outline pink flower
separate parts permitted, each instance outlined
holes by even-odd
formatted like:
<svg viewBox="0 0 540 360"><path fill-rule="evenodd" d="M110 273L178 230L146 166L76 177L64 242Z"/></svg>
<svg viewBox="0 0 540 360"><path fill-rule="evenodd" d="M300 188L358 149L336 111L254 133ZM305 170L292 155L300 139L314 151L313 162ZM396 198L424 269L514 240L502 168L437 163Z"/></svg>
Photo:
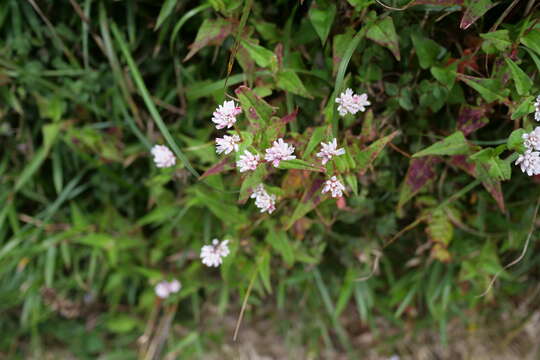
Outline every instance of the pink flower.
<svg viewBox="0 0 540 360"><path fill-rule="evenodd" d="M359 111L363 112L366 110L365 107L371 104L367 99L367 94L356 95L349 87L334 101L339 104L338 109L340 115L344 116L348 113L355 115Z"/></svg>
<svg viewBox="0 0 540 360"><path fill-rule="evenodd" d="M201 252L200 256L203 264L210 267L217 267L222 264L223 258L229 255L230 251L228 247L228 240L221 242L217 239L213 239L212 244L210 245L205 245L201 248Z"/></svg>
<svg viewBox="0 0 540 360"><path fill-rule="evenodd" d="M238 151L239 146L240 138L237 134L231 135L233 136L226 135L222 138L216 138L215 143L216 141L216 151L218 154L225 153L223 154L228 154L232 152L234 149L234 151Z"/></svg>
<svg viewBox="0 0 540 360"><path fill-rule="evenodd" d="M155 292L158 297L163 298L167 298L170 294L175 293L177 293L181 288L181 284L178 280L174 279L170 282L166 281L162 281L158 283L155 287Z"/></svg>
<svg viewBox="0 0 540 360"><path fill-rule="evenodd" d="M244 154L240 156L238 161L237 162L237 168L238 166L240 172L251 171L256 169L258 165L260 157L256 153L255 155L250 152L247 150L245 150Z"/></svg>
<svg viewBox="0 0 540 360"><path fill-rule="evenodd" d="M525 153L519 156L514 165L519 165L522 171L523 172L530 176L536 175L540 175L540 152L534 151L528 149Z"/></svg>
<svg viewBox="0 0 540 360"><path fill-rule="evenodd" d="M216 129L231 128L235 124L236 120L236 116L241 113L241 108L236 106L235 101L225 101L221 106L220 104L213 114L212 120L216 125Z"/></svg>
<svg viewBox="0 0 540 360"><path fill-rule="evenodd" d="M337 197L342 197L342 193L345 189L345 188L342 183L338 180L336 176L332 176L331 179L327 180L322 191L323 194L330 191L332 195L332 197L336 198Z"/></svg>
<svg viewBox="0 0 540 360"><path fill-rule="evenodd" d="M174 166L176 162L176 159L174 155L168 147L164 145L154 145L151 150L151 154L153 155L153 160L155 164L158 168L165 168Z"/></svg>
<svg viewBox="0 0 540 360"><path fill-rule="evenodd" d="M263 185L261 184L254 189L254 191L250 197L255 199L255 205L259 208L261 213L264 212L268 212L270 215L275 209L275 204L276 196L268 194L265 190Z"/></svg>
<svg viewBox="0 0 540 360"><path fill-rule="evenodd" d="M280 162L284 160L292 160L296 158L296 156L292 155L295 149L294 147L284 142L282 138L277 139L279 140L273 142L273 147L266 149L265 160L272 163L274 167L278 167Z"/></svg>
<svg viewBox="0 0 540 360"><path fill-rule="evenodd" d="M339 156L345 154L345 149L341 148L337 150L337 140L334 138L332 142L328 142L328 143L321 142L321 146L322 148L320 152L316 154L317 157L321 157L322 159L322 164L324 165L334 156Z"/></svg>
<svg viewBox="0 0 540 360"><path fill-rule="evenodd" d="M529 133L523 134L522 137L524 141L523 142L524 146L528 149L535 150L540 150L540 127L536 127L534 130Z"/></svg>

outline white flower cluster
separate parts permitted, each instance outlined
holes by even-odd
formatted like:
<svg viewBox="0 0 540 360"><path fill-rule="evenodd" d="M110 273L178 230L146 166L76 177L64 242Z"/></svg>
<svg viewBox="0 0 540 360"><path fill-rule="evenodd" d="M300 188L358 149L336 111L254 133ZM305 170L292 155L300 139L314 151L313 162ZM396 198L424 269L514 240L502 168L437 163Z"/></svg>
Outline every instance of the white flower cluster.
<svg viewBox="0 0 540 360"><path fill-rule="evenodd" d="M259 184L254 190L250 197L255 199L255 205L259 208L261 213L264 212L268 212L270 215L275 209L275 204L276 196L268 194L264 188L263 184Z"/></svg>
<svg viewBox="0 0 540 360"><path fill-rule="evenodd" d="M204 245L201 249L200 257L203 264L209 267L217 267L222 264L223 258L229 255L230 251L228 247L228 239L221 242L217 239L213 239L211 245Z"/></svg>
<svg viewBox="0 0 540 360"><path fill-rule="evenodd" d="M249 150L245 150L244 154L240 156L238 161L237 162L237 168L238 166L240 172L252 171L256 169L259 163L260 156L257 154L252 154Z"/></svg>
<svg viewBox="0 0 540 360"><path fill-rule="evenodd" d="M526 148L525 153L520 155L516 161L515 164L520 166L521 170L529 176L540 175L540 127L536 127L532 132L528 133L522 135L523 143Z"/></svg>
<svg viewBox="0 0 540 360"><path fill-rule="evenodd" d="M323 194L330 191L333 198L338 198L343 196L343 192L345 189L344 185L338 180L336 176L332 176L329 180L326 181L324 187L322 191Z"/></svg>
<svg viewBox="0 0 540 360"><path fill-rule="evenodd" d="M345 155L345 149L343 148L337 149L337 140L335 137L332 141L327 143L321 142L321 151L315 155L322 158L322 164L324 165L335 156ZM322 191L323 194L329 192L331 192L332 197L336 198L342 197L345 189L344 185L338 180L336 176L332 176L329 180L326 181Z"/></svg>
<svg viewBox="0 0 540 360"><path fill-rule="evenodd" d="M332 141L327 143L321 142L321 146L322 148L320 152L316 154L317 157L321 157L322 159L322 164L324 165L334 156L339 156L345 154L345 149L341 148L337 150L337 140L335 137Z"/></svg>
<svg viewBox="0 0 540 360"><path fill-rule="evenodd" d="M216 123L216 129L231 128L236 122L236 116L241 113L241 108L237 106L233 101L226 101L221 105L219 105L217 109L213 112L212 122Z"/></svg>
<svg viewBox="0 0 540 360"><path fill-rule="evenodd" d="M179 292L181 288L181 284L178 280L174 279L170 282L166 281L162 281L158 283L155 287L155 292L157 296L163 299L169 297L171 294Z"/></svg>
<svg viewBox="0 0 540 360"><path fill-rule="evenodd" d="M363 94L359 95L353 93L352 89L348 88L343 92L341 93L339 97L334 100L339 104L338 109L340 115L344 116L349 113L354 115L359 111L363 112L367 109L364 107L371 105L371 104L368 100L367 94Z"/></svg>
<svg viewBox="0 0 540 360"><path fill-rule="evenodd" d="M296 158L293 154L295 149L294 146L288 144L284 142L282 138L280 138L273 142L273 147L266 149L265 160L272 163L274 167L278 167L280 162L286 160L292 160Z"/></svg>
<svg viewBox="0 0 540 360"><path fill-rule="evenodd" d="M158 168L166 168L174 166L176 163L176 158L172 152L167 146L163 145L154 145L151 150L151 154L153 155L153 160L155 164Z"/></svg>
<svg viewBox="0 0 540 360"><path fill-rule="evenodd" d="M522 135L523 143L526 149L524 153L519 156L514 165L519 165L522 172L527 174L529 176L540 175L540 127L536 127L533 131ZM540 121L540 94L534 103L535 109L534 117L536 121Z"/></svg>
<svg viewBox="0 0 540 360"><path fill-rule="evenodd" d="M216 151L218 154L225 153L223 154L228 154L232 152L234 150L235 152L238 151L240 141L240 137L235 134L231 136L225 134L223 138L216 138L215 143L216 141Z"/></svg>

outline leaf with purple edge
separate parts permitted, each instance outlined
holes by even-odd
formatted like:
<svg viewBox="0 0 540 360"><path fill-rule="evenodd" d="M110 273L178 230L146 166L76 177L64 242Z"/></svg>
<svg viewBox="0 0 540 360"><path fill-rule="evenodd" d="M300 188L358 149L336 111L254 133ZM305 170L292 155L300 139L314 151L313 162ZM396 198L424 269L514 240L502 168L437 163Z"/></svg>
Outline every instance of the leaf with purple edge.
<svg viewBox="0 0 540 360"><path fill-rule="evenodd" d="M378 156L388 143L392 141L394 137L398 135L400 131L394 131L394 132L378 140L371 144L366 148L360 151L356 155L356 159L357 167L361 175L365 174L369 168L369 167Z"/></svg>

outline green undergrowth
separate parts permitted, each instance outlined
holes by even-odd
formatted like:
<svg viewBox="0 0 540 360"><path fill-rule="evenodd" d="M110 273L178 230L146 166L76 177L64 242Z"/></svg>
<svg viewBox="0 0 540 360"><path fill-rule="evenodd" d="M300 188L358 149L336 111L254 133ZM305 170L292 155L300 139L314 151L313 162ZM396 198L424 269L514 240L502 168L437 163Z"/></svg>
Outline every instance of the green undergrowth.
<svg viewBox="0 0 540 360"><path fill-rule="evenodd" d="M216 318L234 315L239 321L238 337L242 337L242 316L251 318L264 308L277 332L297 331L293 340L317 359L326 347L361 359L353 339L366 331L382 341L381 354L390 357L394 334L432 329L445 345L450 321L462 321L469 329L486 317L509 310L527 298L539 279L535 226L540 196L537 177L524 174L513 163L525 151L521 135L534 129L535 98L540 94L540 10L536 1L448 0L384 0L294 1L224 0L190 1L7 0L0 2L0 269L0 358L40 357L46 349L59 348L81 359L200 358L234 336L231 332L215 329ZM260 152L279 136L294 144L296 159L241 175L235 168L235 155L216 155L214 140L226 132L215 130L211 113L226 100L234 100L244 111L238 118L243 150L258 145ZM220 268L206 268L199 259L200 248L215 238L228 240L231 251ZM369 95L367 111L340 117L335 100L346 88ZM253 188L262 181L277 200L275 213L261 213L249 198ZM316 155L320 142L336 138L347 153L322 166ZM175 167L162 169L155 167L149 150L156 144L167 144L177 159ZM182 290L164 301L156 299L154 287L160 280L175 278L182 282ZM336 173L347 189L339 200L320 193L324 180ZM389 324L395 331L387 334L378 324Z"/></svg>

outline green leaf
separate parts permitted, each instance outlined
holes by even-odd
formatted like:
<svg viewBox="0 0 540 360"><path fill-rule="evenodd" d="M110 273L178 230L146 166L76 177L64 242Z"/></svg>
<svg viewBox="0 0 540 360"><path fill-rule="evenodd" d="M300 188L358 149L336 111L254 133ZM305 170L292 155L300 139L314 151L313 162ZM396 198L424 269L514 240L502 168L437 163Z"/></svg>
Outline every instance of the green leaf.
<svg viewBox="0 0 540 360"><path fill-rule="evenodd" d="M466 154L470 151L470 147L461 131L458 131L446 137L446 138L441 141L437 142L429 147L414 154L413 158L431 155L455 155Z"/></svg>
<svg viewBox="0 0 540 360"><path fill-rule="evenodd" d="M380 45L388 48L399 62L400 58L400 51L399 47L398 36L395 29L394 24L392 17L388 16L387 17L370 25L366 33L366 37L372 40Z"/></svg>
<svg viewBox="0 0 540 360"><path fill-rule="evenodd" d="M540 72L540 58L531 50L527 48L525 48L525 49L529 55L530 55L534 62L539 72Z"/></svg>
<svg viewBox="0 0 540 360"><path fill-rule="evenodd" d="M324 4L320 1L313 1L308 14L309 19L321 41L323 45L326 41L336 14L336 5L332 3L328 5Z"/></svg>
<svg viewBox="0 0 540 360"><path fill-rule="evenodd" d="M335 35L333 39L333 69L332 73L335 74L337 73L339 65L345 53L347 48L352 40L354 33L352 28L348 27L346 32L342 34Z"/></svg>
<svg viewBox="0 0 540 360"><path fill-rule="evenodd" d="M523 36L520 38L520 42L527 47L533 50L534 51L539 55L540 55L540 29L532 29L532 30L528 32Z"/></svg>
<svg viewBox="0 0 540 360"><path fill-rule="evenodd" d="M65 112L67 108L66 102L59 96L54 96L46 98L40 96L36 96L39 112L41 117L51 119L54 123L60 120Z"/></svg>
<svg viewBox="0 0 540 360"><path fill-rule="evenodd" d="M237 206L226 198L224 198L224 194L220 194L219 197L205 187L196 187L194 192L201 206L208 209L217 217L225 223L232 224L241 224L246 222L245 215L239 212L239 210Z"/></svg>
<svg viewBox="0 0 540 360"><path fill-rule="evenodd" d="M446 67L433 66L430 70L433 77L448 88L450 89L453 87L457 73L456 74L457 68L457 63L454 63Z"/></svg>
<svg viewBox="0 0 540 360"><path fill-rule="evenodd" d="M393 138L399 134L399 131L394 131L393 133L382 138L376 141L370 145L365 149L359 152L356 156L357 169L359 170L360 174L366 173L370 166L373 162L379 155L384 148Z"/></svg>
<svg viewBox="0 0 540 360"><path fill-rule="evenodd" d="M154 30L157 30L163 23L172 13L177 3L177 0L165 0L161 8Z"/></svg>
<svg viewBox="0 0 540 360"><path fill-rule="evenodd" d="M133 317L126 315L116 315L110 318L106 321L106 325L109 330L115 333L126 333L132 331L139 323L137 319Z"/></svg>
<svg viewBox="0 0 540 360"><path fill-rule="evenodd" d="M517 91L519 95L523 95L527 94L533 85L532 81L528 75L516 64L512 60L505 56L505 61L510 68L514 82L516 86Z"/></svg>
<svg viewBox="0 0 540 360"><path fill-rule="evenodd" d="M438 243L447 247L452 239L454 229L452 224L447 215L443 209L437 209L439 210L430 211L430 215L428 218L428 225L426 231L431 241Z"/></svg>
<svg viewBox="0 0 540 360"><path fill-rule="evenodd" d="M512 132L508 138L507 143L507 147L509 150L513 150L522 153L525 151L525 147L523 143L523 138L522 136L527 132L523 129L517 129Z"/></svg>
<svg viewBox="0 0 540 360"><path fill-rule="evenodd" d="M315 128L309 138L309 141L305 149L303 154L303 158L307 159L311 154L316 147L325 139L328 128L324 126L320 127Z"/></svg>
<svg viewBox="0 0 540 360"><path fill-rule="evenodd" d="M282 257L285 262L288 266L292 266L294 262L294 252L289 239L285 231L279 231L274 228L268 231L265 241L272 246L272 248L278 252Z"/></svg>
<svg viewBox="0 0 540 360"><path fill-rule="evenodd" d="M504 101L509 92L509 90L502 87L501 83L497 79L478 78L467 76L468 77L462 76L461 77L465 82L465 83L474 89L488 102L500 101Z"/></svg>
<svg viewBox="0 0 540 360"><path fill-rule="evenodd" d="M241 43L243 47L247 50L250 56L255 62L259 66L264 68L277 69L277 58L275 54L271 51L257 44L249 42L245 40L242 40Z"/></svg>
<svg viewBox="0 0 540 360"><path fill-rule="evenodd" d="M490 159L487 165L489 166L488 173L490 177L496 180L509 180L511 177L511 169L510 162L501 159L497 156Z"/></svg>
<svg viewBox="0 0 540 360"><path fill-rule="evenodd" d="M185 62L192 57L201 49L209 45L221 45L225 38L231 34L233 29L233 23L226 19L219 18L217 19L205 19L199 29L194 42L189 46L190 50L184 59Z"/></svg>
<svg viewBox="0 0 540 360"><path fill-rule="evenodd" d="M496 4L493 4L491 0L467 0L465 7L465 11L460 24L460 29L466 29L475 22L481 17Z"/></svg>
<svg viewBox="0 0 540 360"><path fill-rule="evenodd" d="M417 33L413 33L411 37L415 50L419 60L420 66L424 69L428 68L435 64L438 58L443 56L446 52L446 49L442 47L436 42Z"/></svg>
<svg viewBox="0 0 540 360"><path fill-rule="evenodd" d="M512 43L510 40L509 31L507 30L499 30L483 34L479 36L485 40L482 43L482 49L485 53L489 54L493 54L497 52L501 52L505 51L511 47Z"/></svg>
<svg viewBox="0 0 540 360"><path fill-rule="evenodd" d="M295 222L304 216L315 208L319 204L321 200L321 196L320 192L323 181L321 180L316 180L307 187L301 199L297 204L293 213L289 218L285 226L285 230L289 229Z"/></svg>
<svg viewBox="0 0 540 360"><path fill-rule="evenodd" d="M350 173L345 175L345 180L347 184L352 190L355 195L358 195L358 183L357 176L354 174L353 174Z"/></svg>
<svg viewBox="0 0 540 360"><path fill-rule="evenodd" d="M313 98L312 96L304 86L301 80L294 70L286 69L277 73L277 86L282 89L301 96L311 99Z"/></svg>
<svg viewBox="0 0 540 360"><path fill-rule="evenodd" d="M42 147L38 150L31 160L20 173L19 177L18 177L14 187L14 192L20 190L30 179L37 171L41 166L47 157L49 153L52 146L56 140L61 128L61 124L59 123L45 125L42 129L43 137L43 143Z"/></svg>
<svg viewBox="0 0 540 360"><path fill-rule="evenodd" d="M294 159L292 160L280 161L278 168L281 169L291 169L306 170L311 171L324 172L324 168L321 167L316 165L311 164L303 160L299 159Z"/></svg>
<svg viewBox="0 0 540 360"><path fill-rule="evenodd" d="M518 105L516 109L512 112L511 119L514 120L521 118L535 111L534 101L534 97L530 96L523 98L522 102Z"/></svg>
<svg viewBox="0 0 540 360"><path fill-rule="evenodd" d="M251 122L257 123L264 126L267 125L275 111L276 110L265 101L254 93L253 90L245 86L241 86L235 90L235 92L241 104L246 117Z"/></svg>

